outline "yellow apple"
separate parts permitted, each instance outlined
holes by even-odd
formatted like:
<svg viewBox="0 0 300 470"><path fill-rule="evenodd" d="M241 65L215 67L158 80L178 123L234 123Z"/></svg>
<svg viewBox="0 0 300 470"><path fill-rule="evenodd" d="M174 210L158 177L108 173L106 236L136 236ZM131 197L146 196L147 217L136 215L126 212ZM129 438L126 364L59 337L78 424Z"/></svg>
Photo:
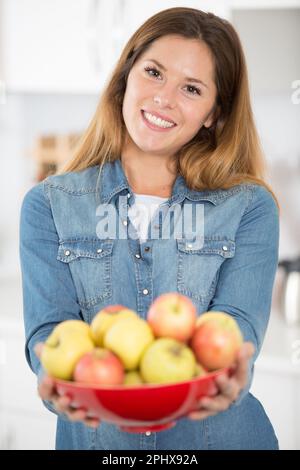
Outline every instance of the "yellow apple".
<svg viewBox="0 0 300 470"><path fill-rule="evenodd" d="M106 307L98 312L92 320L91 325L92 336L95 344L100 347L103 347L103 340L106 333L111 326L117 321L123 318L129 318L127 317L135 318L139 318L136 312L127 308L122 305L112 305Z"/></svg>
<svg viewBox="0 0 300 470"><path fill-rule="evenodd" d="M83 334L88 334L86 335L91 336L91 332L89 324L83 321L79 320L65 320L60 323L55 327L55 331L60 334L62 330L63 332L70 331L76 331Z"/></svg>
<svg viewBox="0 0 300 470"><path fill-rule="evenodd" d="M104 347L111 350L113 352L121 359L126 370L133 370L137 368L142 355L146 348L153 342L154 338L152 330L146 321L138 317L137 318L127 317L115 322L107 331L104 337Z"/></svg>
<svg viewBox="0 0 300 470"><path fill-rule="evenodd" d="M73 372L76 364L84 354L93 350L94 346L89 325L82 321L78 320L67 320L56 326L48 337L44 344L41 355L41 362L46 372L50 375L54 377L66 380L71 380L73 376Z"/></svg>
<svg viewBox="0 0 300 470"><path fill-rule="evenodd" d="M197 363L196 364L195 368L195 372L194 376L196 377L200 377L205 376L208 372L206 370L201 364Z"/></svg>
<svg viewBox="0 0 300 470"><path fill-rule="evenodd" d="M146 350L141 360L140 369L143 380L148 383L173 383L192 379L194 377L196 365L196 360L192 351L187 345L172 338L159 338L152 343Z"/></svg>
<svg viewBox="0 0 300 470"><path fill-rule="evenodd" d="M137 370L134 370L126 372L124 381L124 385L128 386L139 385L144 383L141 375L139 371Z"/></svg>

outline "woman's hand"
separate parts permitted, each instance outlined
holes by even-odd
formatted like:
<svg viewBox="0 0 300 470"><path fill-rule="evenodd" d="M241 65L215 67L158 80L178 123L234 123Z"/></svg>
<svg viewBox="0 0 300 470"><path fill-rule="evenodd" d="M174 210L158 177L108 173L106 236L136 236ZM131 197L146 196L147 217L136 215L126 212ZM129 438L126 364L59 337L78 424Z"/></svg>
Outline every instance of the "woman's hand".
<svg viewBox="0 0 300 470"><path fill-rule="evenodd" d="M187 415L188 418L194 420L200 420L205 419L227 409L238 397L241 391L247 384L249 360L253 355L255 350L254 345L250 342L245 342L239 351L236 363L233 369L233 374L229 377L222 375L216 377L215 382L219 392L215 396L202 398L198 403L199 407L199 411L193 411Z"/></svg>
<svg viewBox="0 0 300 470"><path fill-rule="evenodd" d="M88 417L85 409L79 408L75 408L71 406L71 398L66 395L58 395L55 388L54 380L48 375L44 375L38 386L38 392L40 397L44 400L50 401L55 409L59 413L63 413L67 416L69 420L74 422L78 421L82 421L86 425L94 428L98 427L100 423L100 419ZM40 358L43 346L43 343L37 343L34 348L35 354Z"/></svg>

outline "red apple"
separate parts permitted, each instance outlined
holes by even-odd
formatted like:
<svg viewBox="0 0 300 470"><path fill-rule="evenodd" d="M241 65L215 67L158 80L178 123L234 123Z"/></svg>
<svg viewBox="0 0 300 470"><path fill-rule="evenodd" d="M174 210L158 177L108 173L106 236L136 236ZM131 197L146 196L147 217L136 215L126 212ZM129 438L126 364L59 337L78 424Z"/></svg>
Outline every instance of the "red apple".
<svg viewBox="0 0 300 470"><path fill-rule="evenodd" d="M147 320L151 327L155 336L158 337L167 337L175 339L182 342L188 341L192 336L195 329L197 315L195 306L189 298L176 292L170 292L159 296L151 305L147 314Z"/></svg>
<svg viewBox="0 0 300 470"><path fill-rule="evenodd" d="M84 355L77 363L74 370L73 379L78 382L102 385L118 385L123 383L125 374L122 362L109 350L102 348L94 348L92 351Z"/></svg>
<svg viewBox="0 0 300 470"><path fill-rule="evenodd" d="M243 341L243 337L238 325L234 318L223 312L210 311L200 316L196 323L196 328L191 341L191 346L196 356L198 362L205 368L210 371L230 366L235 360Z"/></svg>

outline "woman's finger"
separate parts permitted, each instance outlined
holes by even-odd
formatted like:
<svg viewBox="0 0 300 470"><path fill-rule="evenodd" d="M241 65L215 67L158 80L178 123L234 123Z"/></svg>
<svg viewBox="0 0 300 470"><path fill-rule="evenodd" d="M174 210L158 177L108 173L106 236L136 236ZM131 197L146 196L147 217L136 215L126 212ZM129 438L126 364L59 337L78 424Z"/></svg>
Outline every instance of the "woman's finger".
<svg viewBox="0 0 300 470"><path fill-rule="evenodd" d="M209 398L207 397L201 400L199 404L200 404L200 410L212 412L218 412L225 411L230 405L232 401L228 398L220 394L213 398Z"/></svg>
<svg viewBox="0 0 300 470"><path fill-rule="evenodd" d="M58 396L54 398L53 399L53 403L57 411L61 413L66 413L68 410L70 406L71 400L71 398L66 395L62 396Z"/></svg>
<svg viewBox="0 0 300 470"><path fill-rule="evenodd" d="M52 399L58 396L56 393L55 386L54 382L52 378L48 376L44 376L38 386L38 392L42 399L47 400L54 400Z"/></svg>
<svg viewBox="0 0 300 470"><path fill-rule="evenodd" d="M190 412L187 416L188 419L193 420L203 420L208 418L217 414L216 412L206 411L192 411L194 412Z"/></svg>
<svg viewBox="0 0 300 470"><path fill-rule="evenodd" d="M40 358L41 356L42 351L44 344L43 342L41 342L37 343L34 347L34 351L37 357Z"/></svg>
<svg viewBox="0 0 300 470"><path fill-rule="evenodd" d="M219 393L230 400L230 401L234 401L237 397L239 393L241 388L237 381L233 378L229 378L223 375L219 375L221 376L216 377L215 382L219 390Z"/></svg>
<svg viewBox="0 0 300 470"><path fill-rule="evenodd" d="M98 418L86 417L88 418L84 419L84 424L89 427L91 427L95 429L96 428L100 425L100 420Z"/></svg>
<svg viewBox="0 0 300 470"><path fill-rule="evenodd" d="M81 408L76 409L76 410L69 408L66 412L66 414L69 420L74 422L77 421L84 421L86 418L87 412L85 409Z"/></svg>

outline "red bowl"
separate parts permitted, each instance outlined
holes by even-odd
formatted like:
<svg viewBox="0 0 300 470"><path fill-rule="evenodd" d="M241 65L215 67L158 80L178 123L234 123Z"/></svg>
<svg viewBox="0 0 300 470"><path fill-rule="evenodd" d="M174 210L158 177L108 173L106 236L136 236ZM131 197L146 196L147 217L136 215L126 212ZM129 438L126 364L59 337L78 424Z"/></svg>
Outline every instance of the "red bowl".
<svg viewBox="0 0 300 470"><path fill-rule="evenodd" d="M173 427L178 419L197 409L197 401L205 396L214 396L217 392L214 378L223 373L229 374L229 370L225 368L208 374L202 377L198 377L188 381L160 385L145 384L141 385L102 387L55 379L56 386L58 394L71 396L72 400L72 406L82 407L88 410L88 414L119 426L121 430L128 432L142 432L151 431L155 432Z"/></svg>

